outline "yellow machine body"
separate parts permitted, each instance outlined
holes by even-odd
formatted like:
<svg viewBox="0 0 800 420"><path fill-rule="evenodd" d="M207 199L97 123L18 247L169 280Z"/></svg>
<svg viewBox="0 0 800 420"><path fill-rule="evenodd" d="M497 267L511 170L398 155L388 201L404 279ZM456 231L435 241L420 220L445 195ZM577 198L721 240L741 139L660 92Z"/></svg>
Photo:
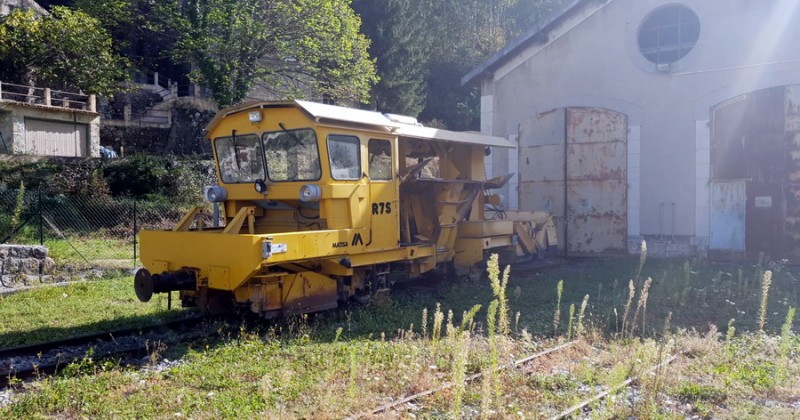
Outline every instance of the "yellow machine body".
<svg viewBox="0 0 800 420"><path fill-rule="evenodd" d="M348 299L367 300L375 293L390 287L398 271L413 277L444 266L459 275L475 274L488 252L534 253L537 239L528 220L486 220L485 205L495 199L485 191L502 185L509 178L485 180L484 159L487 147L512 147L505 139L471 133L460 133L423 127L406 118L394 118L378 113L300 101L255 103L221 111L208 127L218 173L218 186L207 188L206 197L224 209L224 227L210 227L202 208L193 209L172 230L141 232L141 258L144 268L136 277L137 294L180 290L183 303L211 310L232 304L247 305L252 311L270 317L329 309Z"/></svg>

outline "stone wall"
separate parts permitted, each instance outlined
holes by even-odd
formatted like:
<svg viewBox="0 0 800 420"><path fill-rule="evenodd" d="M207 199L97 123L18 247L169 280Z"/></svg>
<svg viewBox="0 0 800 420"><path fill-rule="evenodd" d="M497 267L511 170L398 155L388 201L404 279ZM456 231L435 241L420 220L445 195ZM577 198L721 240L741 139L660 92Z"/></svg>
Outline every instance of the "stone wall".
<svg viewBox="0 0 800 420"><path fill-rule="evenodd" d="M175 100L159 104L154 108L158 111L167 111L171 113L171 125L167 127L154 127L130 125L124 126L105 124L100 128L100 140L101 144L114 150L121 156L130 156L138 153L160 155L172 154L177 155L211 155L211 146L209 141L205 139L203 130L216 113L207 106L181 98L180 102Z"/></svg>
<svg viewBox="0 0 800 420"><path fill-rule="evenodd" d="M0 292L29 286L33 286L58 281L52 274L55 267L54 261L48 257L48 249L43 246L5 245L0 245Z"/></svg>

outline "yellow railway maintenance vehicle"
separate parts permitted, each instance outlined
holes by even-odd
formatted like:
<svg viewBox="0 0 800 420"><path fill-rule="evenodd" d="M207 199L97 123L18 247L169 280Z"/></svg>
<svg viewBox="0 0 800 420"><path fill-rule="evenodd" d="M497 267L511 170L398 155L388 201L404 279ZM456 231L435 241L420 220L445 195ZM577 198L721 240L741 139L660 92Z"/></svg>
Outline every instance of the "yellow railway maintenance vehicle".
<svg viewBox="0 0 800 420"><path fill-rule="evenodd" d="M531 253L556 243L552 219L542 214L517 214L513 220L487 220L485 207L500 203L485 191L499 187L511 176L487 181L484 175L484 155L488 147L513 147L503 138L422 127L412 118L301 101L252 103L221 111L207 127L217 167L218 185L205 190L206 199L224 207L225 227L208 227L201 206L189 211L173 229L166 231L145 231L140 234L142 267L133 279L138 298L146 302L156 293L179 291L182 304L214 312L238 304L267 317L326 310L351 299L363 302L392 284L390 273L402 271L413 277L438 268L447 268L461 275L476 275L488 251L515 253L518 248Z"/></svg>

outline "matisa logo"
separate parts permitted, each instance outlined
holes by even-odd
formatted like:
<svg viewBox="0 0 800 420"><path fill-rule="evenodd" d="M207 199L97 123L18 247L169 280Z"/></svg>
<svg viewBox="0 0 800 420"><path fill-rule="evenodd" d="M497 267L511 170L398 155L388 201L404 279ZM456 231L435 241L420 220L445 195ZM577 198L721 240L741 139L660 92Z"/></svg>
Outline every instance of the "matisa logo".
<svg viewBox="0 0 800 420"><path fill-rule="evenodd" d="M332 244L333 249L334 248L345 248L351 246L364 245L363 239L360 233L356 233L353 237L352 241L349 243L346 241L339 241Z"/></svg>

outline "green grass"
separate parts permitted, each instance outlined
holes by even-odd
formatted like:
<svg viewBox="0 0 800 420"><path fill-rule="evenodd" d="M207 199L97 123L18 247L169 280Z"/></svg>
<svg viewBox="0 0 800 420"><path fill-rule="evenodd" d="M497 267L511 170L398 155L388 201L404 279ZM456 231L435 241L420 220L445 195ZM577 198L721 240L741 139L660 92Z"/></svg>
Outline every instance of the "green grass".
<svg viewBox="0 0 800 420"><path fill-rule="evenodd" d="M442 392L416 403L417 418L452 417L454 408L463 416L479 416L481 408L490 410L493 418L550 416L636 374L637 403L630 406L626 391L593 406L595 417L685 418L695 415L731 418L786 417L796 414L791 405L800 400L800 342L794 333L778 336L789 306L797 306L799 286L792 270L775 264L768 305L765 334L758 333L762 266L742 266L695 261L648 260L642 268L631 313L635 312L640 288L649 276L653 279L646 310L640 307L633 339L620 333L622 312L628 293L627 282L639 272L639 259L574 261L570 264L541 270L512 267L508 300L511 335L487 338L489 303L496 298L487 279L474 283L413 282L368 305L274 322L243 319L242 335L214 337L157 352L171 359L182 358L184 363L162 372L115 366L89 359L68 374L27 385L12 405L0 408L0 418L55 417L119 418L140 417L249 418L339 418L367 411L388 401L438 386L464 374L469 375L498 365L491 352L496 345L501 364L553 346L564 338L551 338L558 282L564 279L560 333L566 331L567 307L581 304L585 295L590 295L584 321L587 332L578 346L525 367L500 373L498 387L484 388L480 381ZM441 339L431 339L437 301L441 302L445 320L450 309L455 315L452 324L460 325L462 313L479 303L482 307L468 328L469 337L459 337L445 321ZM687 353L653 376L648 369L678 351ZM85 284L93 286L121 282L119 293L133 300L128 279ZM721 332L734 317L737 332L727 341ZM89 312L107 310L109 300L89 298L98 302ZM426 314L426 336L421 336L422 313ZM43 298L53 307L60 294ZM671 311L670 327L665 334L664 325ZM457 391L461 406L452 406ZM157 315L163 306L150 309Z"/></svg>
<svg viewBox="0 0 800 420"><path fill-rule="evenodd" d="M126 276L73 283L64 287L43 287L0 298L0 319L4 320L0 325L0 347L10 347L54 340L108 330L147 325L179 317L184 311L178 310L166 311L166 297L158 294L150 303L140 303L134 294L132 276Z"/></svg>

